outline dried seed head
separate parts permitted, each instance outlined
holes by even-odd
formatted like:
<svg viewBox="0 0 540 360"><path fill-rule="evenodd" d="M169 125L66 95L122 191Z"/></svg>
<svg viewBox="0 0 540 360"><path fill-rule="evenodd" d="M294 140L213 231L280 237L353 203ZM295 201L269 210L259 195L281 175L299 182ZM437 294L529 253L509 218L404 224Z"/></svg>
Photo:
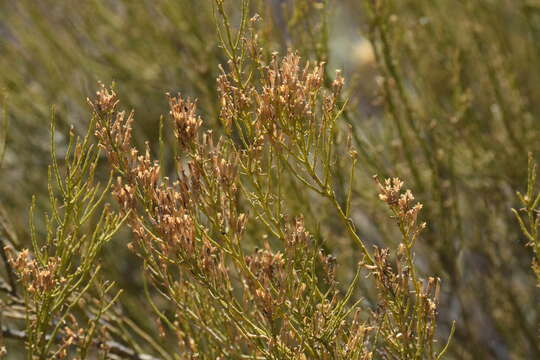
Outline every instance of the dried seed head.
<svg viewBox="0 0 540 360"><path fill-rule="evenodd" d="M167 94L169 100L170 112L171 117L175 125L175 135L182 146L189 147L194 141L198 131L202 124L202 119L196 115L196 102L192 102L189 98L185 100L179 96L173 97Z"/></svg>
<svg viewBox="0 0 540 360"><path fill-rule="evenodd" d="M11 265L17 274L21 282L28 292L33 293L42 294L51 290L66 281L56 273L60 262L58 258L54 257L49 258L45 265L38 264L38 262L30 257L29 252L26 248L18 254L16 258L14 258L10 255L9 260Z"/></svg>
<svg viewBox="0 0 540 360"><path fill-rule="evenodd" d="M420 202L413 205L414 196L411 191L407 189L403 194L401 191L404 183L398 178L386 179L382 184L377 176L373 176L379 187L379 198L387 204L403 226L403 228L407 236L414 240L420 231L425 228L426 224L425 223L417 224L417 218L419 213L423 206Z"/></svg>
<svg viewBox="0 0 540 360"><path fill-rule="evenodd" d="M99 146L105 150L109 161L114 167L122 168L128 166L129 156L135 150L131 148L132 124L134 120L134 112L130 112L126 119L126 111L121 111L116 113L113 120L109 122L110 119L99 119L96 124L95 136L99 139Z"/></svg>
<svg viewBox="0 0 540 360"><path fill-rule="evenodd" d="M404 183L398 178L392 178L385 179L384 183L381 183L377 175L375 175L373 179L377 182L379 189L379 198L390 206L394 206L398 203L401 189Z"/></svg>
<svg viewBox="0 0 540 360"><path fill-rule="evenodd" d="M302 216L296 218L294 222L286 228L285 237L286 244L289 249L298 245L305 246L308 242L310 238L310 233L305 229L304 220Z"/></svg>
<svg viewBox="0 0 540 360"><path fill-rule="evenodd" d="M111 88L107 89L103 83L99 82L100 88L96 93L96 98L94 102L96 109L105 114L114 112L116 107L118 103L118 99L115 91Z"/></svg>

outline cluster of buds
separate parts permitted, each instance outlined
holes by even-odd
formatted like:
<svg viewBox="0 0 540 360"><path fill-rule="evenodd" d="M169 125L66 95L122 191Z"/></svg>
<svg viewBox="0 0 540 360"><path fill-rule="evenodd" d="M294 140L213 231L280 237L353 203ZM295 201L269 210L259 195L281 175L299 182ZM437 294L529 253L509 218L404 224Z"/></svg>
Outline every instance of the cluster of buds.
<svg viewBox="0 0 540 360"><path fill-rule="evenodd" d="M401 267L399 269L399 274L396 274L389 261L390 251L389 249L385 249L375 248L374 257L374 263L370 265L365 264L365 266L375 278L377 288L383 293L393 294L397 296L401 290L403 292L408 293L408 282L409 276L408 269ZM382 298L384 302L384 296Z"/></svg>
<svg viewBox="0 0 540 360"><path fill-rule="evenodd" d="M38 296L55 288L65 280L58 276L57 271L60 261L58 258L50 257L45 265L40 265L36 260L31 258L28 250L26 249L18 254L15 258L10 256L9 260L11 265L17 274L22 284L29 293L37 294Z"/></svg>
<svg viewBox="0 0 540 360"><path fill-rule="evenodd" d="M172 263L180 263L194 275L203 278L223 279L226 274L221 251L210 240L200 220L201 213L217 219L223 229L231 229L239 235L246 226L247 216L236 211L236 207L230 205L237 200L237 172L236 158L233 152L227 152L225 142L221 140L214 142L211 132L207 132L198 138L198 132L202 124L201 118L196 115L196 103L190 100L169 96L170 113L179 145L190 155L185 163L179 165L178 180L171 184L168 178L161 178L159 162L152 159L148 143L145 152L142 156L131 144L131 126L133 119L132 112L126 121L123 112L108 114L107 121L98 121L96 134L102 147L106 149L109 161L118 170L119 176L113 192L124 214L130 214L128 223L132 230L139 246L137 250L151 253L163 267L162 273L168 273L166 267ZM106 91L100 91L94 105L96 109L107 100L101 98L110 93ZM130 249L136 249L130 244Z"/></svg>
<svg viewBox="0 0 540 360"><path fill-rule="evenodd" d="M93 108L97 120L96 124L95 135L99 140L99 146L104 149L108 158L109 162L118 168L129 168L128 160L136 157L136 150L131 148L132 128L132 124L134 120L134 111L130 112L126 117L126 111L116 111L118 100L117 96L113 89L108 89L100 82L100 89L96 94L96 98L92 101L88 99L88 101ZM135 154L131 154L134 150Z"/></svg>
<svg viewBox="0 0 540 360"><path fill-rule="evenodd" d="M265 143L265 130L261 122L256 120L256 104L255 99L258 97L256 89L252 86L241 87L220 67L221 73L218 77L217 81L220 100L220 111L219 118L224 127L226 132L231 134L233 121L237 123L247 119L249 125L243 128L246 133L240 134L246 147L242 153L244 161L249 172L253 172L262 171L260 165L260 159ZM255 121L250 120L255 118Z"/></svg>
<svg viewBox="0 0 540 360"><path fill-rule="evenodd" d="M399 199L402 187L404 183L398 178L389 178L384 181L384 185L377 176L374 176L374 179L377 183L379 187L379 199L383 201L392 207L396 205Z"/></svg>
<svg viewBox="0 0 540 360"><path fill-rule="evenodd" d="M231 128L233 122L242 116L249 114L254 104L254 99L253 97L255 89L251 87L248 87L243 89L234 82L226 73L224 69L220 66L221 73L217 79L217 88L220 99L220 119L226 129L230 132Z"/></svg>
<svg viewBox="0 0 540 360"><path fill-rule="evenodd" d="M247 218L238 212L237 202L238 198L238 193L239 159L236 152L230 148L226 142L221 137L216 143L210 131L202 135L201 141L196 148L196 152L188 164L191 174L200 174L201 180L197 185L200 189L201 194L205 199L200 198L198 205L207 213L214 213L222 232L236 231L237 234L241 233L244 229Z"/></svg>
<svg viewBox="0 0 540 360"><path fill-rule="evenodd" d="M114 112L116 107L118 103L118 98L115 92L112 88L110 89L106 88L104 84L100 82L100 89L96 93L96 102L95 100L96 109L105 114Z"/></svg>
<svg viewBox="0 0 540 360"><path fill-rule="evenodd" d="M95 135L99 140L100 147L105 150L109 161L117 166L128 166L126 162L127 162L133 150L131 147L132 125L134 118L134 114L132 111L126 118L126 113L122 111L116 113L113 121L109 118L103 118L99 117L96 126ZM99 105L99 99L95 102Z"/></svg>
<svg viewBox="0 0 540 360"><path fill-rule="evenodd" d="M162 249L162 253L169 254L180 250L184 255L194 254L196 251L196 241L195 237L196 233L194 219L182 209L170 211L173 209L158 209L159 213L154 219L156 223L155 225L160 235L165 241L161 243Z"/></svg>
<svg viewBox="0 0 540 360"><path fill-rule="evenodd" d="M172 119L175 125L175 135L181 145L188 148L193 142L202 124L202 119L196 113L196 102L192 102L189 98L185 100L180 97L174 97L167 93L169 99L170 113Z"/></svg>
<svg viewBox="0 0 540 360"><path fill-rule="evenodd" d="M379 190L379 198L388 205L402 226L405 231L406 235L415 238L421 230L423 230L426 226L425 222L418 224L417 219L419 213L423 206L421 203L417 203L413 204L414 196L410 190L402 191L403 183L399 178L386 179L382 183L376 175L374 178L377 183Z"/></svg>
<svg viewBox="0 0 540 360"><path fill-rule="evenodd" d="M274 253L267 249L261 250L259 249L252 255L246 258L246 261L251 270L263 285L276 285L284 280L284 269L285 261L282 253Z"/></svg>
<svg viewBox="0 0 540 360"><path fill-rule="evenodd" d="M253 294L256 302L269 322L273 320L273 316L276 312L277 308L284 301L280 296L276 296L275 291L284 290L282 285L286 282L285 261L282 253L274 253L267 249L261 250L259 249L252 255L246 258L246 262L251 271L257 279L257 283L253 281L248 281L249 293Z"/></svg>
<svg viewBox="0 0 540 360"><path fill-rule="evenodd" d="M326 118L319 114L319 94L324 82L324 63L313 65L308 62L302 68L300 58L296 53L290 52L281 60L276 52L267 66L260 64L262 85L260 89L252 85L238 83L233 76L227 74L221 67L221 74L218 78L218 90L220 97L220 119L229 131L234 121L244 121L249 118L250 139L253 143L257 142L261 132L257 131L257 126L261 125L270 136L272 140L279 143L283 142L286 135L291 136L294 131L312 129L318 118ZM331 93L322 98L323 111L332 112L344 84L344 80L339 71L332 85Z"/></svg>
<svg viewBox="0 0 540 360"><path fill-rule="evenodd" d="M312 68L308 62L302 71L300 69L300 56L290 52L282 61L278 61L278 57L276 53L266 71L263 88L257 96L258 117L269 130L278 125L290 131L298 122L302 122L305 126L313 125L316 112L316 96L323 83L323 63Z"/></svg>
<svg viewBox="0 0 540 360"><path fill-rule="evenodd" d="M128 210L134 208L136 200L136 196L132 185L124 183L121 177L117 177L117 181L114 187L112 194L121 207L121 210L125 216Z"/></svg>
<svg viewBox="0 0 540 360"><path fill-rule="evenodd" d="M236 159L227 159L219 152L213 152L210 156L211 166L212 172L216 179L218 179L221 185L226 189L234 188L237 175L237 166ZM234 193L236 189L232 189Z"/></svg>
<svg viewBox="0 0 540 360"><path fill-rule="evenodd" d="M148 143L146 145L146 150L144 155L139 155L133 163L133 166L131 170L131 173L138 187L146 194L153 195L158 186L158 182L160 175L160 168L159 164L156 160L152 160Z"/></svg>
<svg viewBox="0 0 540 360"><path fill-rule="evenodd" d="M286 227L285 237L286 247L289 248L293 248L298 245L303 246L309 243L310 237L310 233L305 229L304 220L302 216L296 218L294 222Z"/></svg>

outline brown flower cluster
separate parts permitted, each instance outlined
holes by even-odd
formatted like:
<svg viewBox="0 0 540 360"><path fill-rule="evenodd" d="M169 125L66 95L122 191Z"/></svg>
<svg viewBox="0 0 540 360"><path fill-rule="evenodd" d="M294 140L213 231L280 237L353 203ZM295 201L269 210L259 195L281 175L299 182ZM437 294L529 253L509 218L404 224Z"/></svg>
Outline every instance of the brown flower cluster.
<svg viewBox="0 0 540 360"><path fill-rule="evenodd" d="M300 68L300 58L296 54L290 53L280 62L276 53L273 58L267 69L262 88L256 99L258 110L258 116L265 125L280 123L292 127L299 121L313 123L315 114L314 110L317 92L320 91L323 80L323 65L322 63L312 68L308 62L302 71Z"/></svg>
<svg viewBox="0 0 540 360"><path fill-rule="evenodd" d="M27 291L32 294L39 296L56 288L64 282L57 270L59 265L59 258L49 258L45 264L41 264L35 259L30 258L30 253L26 248L14 257L9 258L11 265L18 275L21 282Z"/></svg>
<svg viewBox="0 0 540 360"><path fill-rule="evenodd" d="M118 98L115 91L111 87L111 89L106 88L106 87L103 83L99 83L100 89L96 93L96 100L95 104L97 108L100 112L105 113L109 113L114 111L118 103Z"/></svg>
<svg viewBox="0 0 540 360"><path fill-rule="evenodd" d="M244 85L222 69L222 73L218 78L218 86L221 108L220 118L230 132L232 124L241 123L249 129L249 139L254 144L260 145L260 137L267 134L272 141L285 145L286 140L293 141L311 131L321 131L321 122L331 122L344 81L339 70L332 86L332 92L321 96L324 77L323 63L313 65L308 62L301 68L300 56L291 51L286 56L281 59L274 53L270 62L259 69L261 79L259 87L252 84Z"/></svg>
<svg viewBox="0 0 540 360"><path fill-rule="evenodd" d="M185 152L186 161L178 162L178 179L172 183L168 178L161 178L159 163L151 157L148 145L144 155L139 155L137 150L131 145L133 115L124 120L123 112L97 113L98 120L96 133L101 145L107 152L109 161L119 174L113 193L125 214L130 214L129 224L136 236L139 254L144 257L149 256L154 260L150 263L165 274L168 266L178 262L192 274L202 279L209 276L215 279L226 276L221 252L217 250L217 246L229 246L225 244L216 244L213 235L239 237L246 225L247 217L236 209L237 189L236 185L237 169L235 157L227 155L226 144L222 139L215 142L210 131L200 136L198 132L203 120L195 114L196 106L194 102L169 96L170 114L179 145ZM109 92L100 91L93 107L99 111L99 104L105 102ZM203 218L210 220L210 224L203 225Z"/></svg>
<svg viewBox="0 0 540 360"><path fill-rule="evenodd" d="M413 204L414 197L411 191L409 189L402 193L403 182L398 178L386 179L382 183L377 176L373 176L379 188L379 198L388 205L400 223L408 237L415 239L419 232L427 226L425 222L418 224L417 219L419 213L423 206L419 203Z"/></svg>
<svg viewBox="0 0 540 360"><path fill-rule="evenodd" d="M176 97L167 94L169 99L170 113L175 125L175 135L181 145L186 147L192 144L195 139L202 124L202 119L196 115L196 103L191 101L190 99L184 100L180 96Z"/></svg>

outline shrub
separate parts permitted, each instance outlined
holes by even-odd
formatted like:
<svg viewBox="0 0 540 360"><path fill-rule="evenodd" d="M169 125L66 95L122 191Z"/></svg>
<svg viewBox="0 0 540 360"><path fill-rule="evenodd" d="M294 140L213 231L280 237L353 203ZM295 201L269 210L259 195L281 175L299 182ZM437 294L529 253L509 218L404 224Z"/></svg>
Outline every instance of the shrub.
<svg viewBox="0 0 540 360"><path fill-rule="evenodd" d="M537 203L532 184L517 200L513 194L526 177L525 152L537 156L540 132L536 126L538 78L529 68L538 62L538 7L531 2L451 1L221 1L161 0L145 2L95 0L73 8L68 1L24 1L0 3L0 85L7 95L4 125L10 120L9 137L2 126L0 156L4 176L0 180L0 234L3 244L2 329L9 356L89 358L408 358L506 359L539 357L537 295L526 249L519 245L521 233L534 250L537 242ZM57 103L49 138L40 130L51 103ZM92 116L89 122L86 97L99 78L113 87L101 86L90 102ZM26 212L31 193L35 193L28 227ZM398 178L405 179L420 203L416 201ZM531 161L528 183L535 184ZM169 104L169 116L158 116Z"/></svg>

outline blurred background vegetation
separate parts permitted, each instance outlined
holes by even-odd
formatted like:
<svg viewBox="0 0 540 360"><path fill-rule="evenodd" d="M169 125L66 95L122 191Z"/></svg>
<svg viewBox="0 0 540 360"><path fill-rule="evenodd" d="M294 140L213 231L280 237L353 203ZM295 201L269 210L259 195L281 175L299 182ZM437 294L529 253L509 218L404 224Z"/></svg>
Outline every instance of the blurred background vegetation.
<svg viewBox="0 0 540 360"><path fill-rule="evenodd" d="M527 152L540 153L540 73L536 70L540 65L540 2L532 0L252 0L250 12L262 16L260 35L265 52L295 50L307 59L326 62L328 86L335 68L343 69L346 80L347 111L342 115L350 125L360 158L354 190L353 219L367 243L393 247L395 232L376 197L371 175L400 176L425 206L424 218L429 222L416 253L421 274L440 276L443 287L440 316L441 337L447 335L454 319L458 324L449 359L540 359L538 290L530 268L531 258L510 208L519 207L514 193L526 186ZM9 124L6 150L0 174L0 234L18 247L28 246L28 209L34 194L39 208L47 207L47 168L50 158L49 123L53 106L57 122L56 145L61 159L69 129L83 134L91 114L86 98L94 96L98 81L115 84L124 107L136 109L135 138L159 151L160 118L167 108L166 91L196 97L207 128L219 130L216 78L226 58L218 44L211 0L0 0L0 96ZM105 274L126 291L116 312L132 320L119 320L127 334L156 334L154 322L142 316L142 284L139 260L125 248L131 235L127 231L120 233L103 254ZM323 201L312 196L306 189L289 188L291 204L325 240L324 245L338 258L343 283L355 275L347 271L361 257ZM231 13L239 17L239 1L225 1ZM369 301L373 291L366 286L357 296ZM348 172L335 174L345 190ZM165 144L172 139L167 126L162 129ZM173 155L165 151L161 155L165 163L173 161ZM344 170L349 156L343 156Z"/></svg>

